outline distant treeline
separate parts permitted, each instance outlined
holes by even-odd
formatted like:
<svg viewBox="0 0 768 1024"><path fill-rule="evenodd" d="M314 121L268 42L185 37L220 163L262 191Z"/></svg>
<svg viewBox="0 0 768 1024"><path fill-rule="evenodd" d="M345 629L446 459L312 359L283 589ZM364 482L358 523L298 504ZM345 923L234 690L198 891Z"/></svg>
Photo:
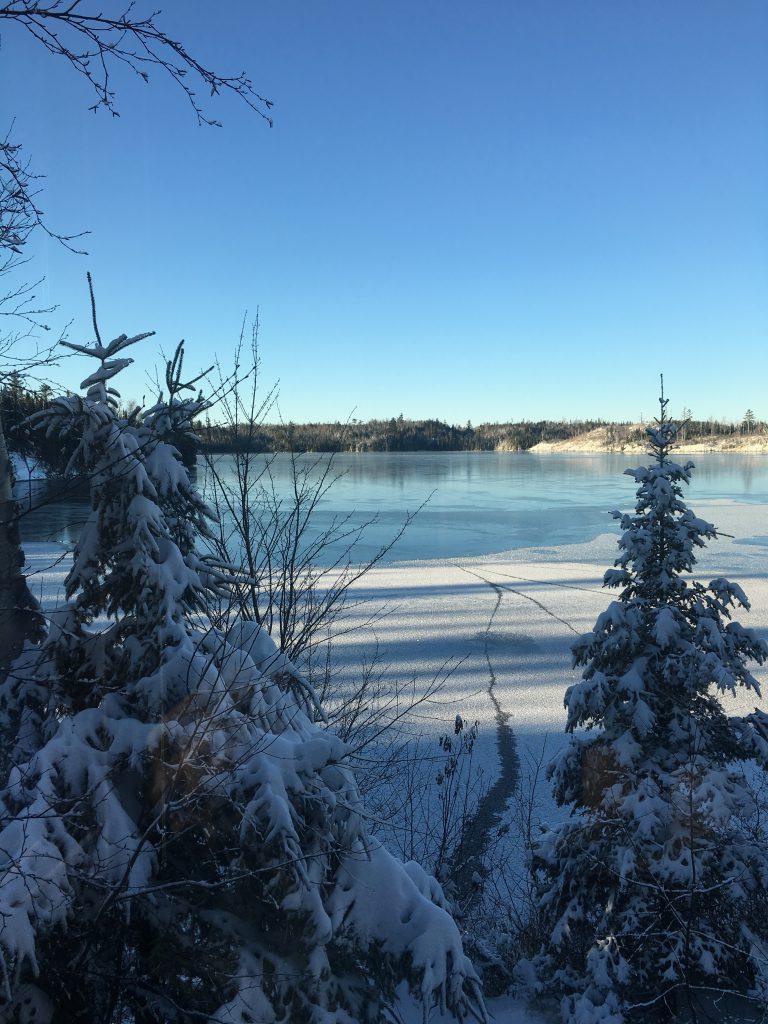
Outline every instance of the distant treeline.
<svg viewBox="0 0 768 1024"><path fill-rule="evenodd" d="M605 428L608 446L619 448L632 441L644 441L644 429L628 423L609 423L603 420L556 421L545 420L458 426L435 420L409 420L400 416L389 420L352 421L348 423L264 424L248 429L237 430L227 426L208 424L200 430L205 448L215 452L231 452L245 449L261 452L297 451L333 452L400 451L525 451L540 442L567 440L600 427ZM768 432L767 425L754 420L738 424L689 420L682 431L686 437L728 435L757 430Z"/></svg>
<svg viewBox="0 0 768 1024"><path fill-rule="evenodd" d="M348 423L264 424L251 431L236 431L227 426L207 425L201 432L205 446L213 451L233 451L247 447L252 450L266 452L311 450L319 452L414 451L516 451L528 449L540 441L567 439L606 423L600 421L553 422L549 421L456 426L437 420L409 420L400 416L389 420L352 421Z"/></svg>
<svg viewBox="0 0 768 1024"><path fill-rule="evenodd" d="M46 384L32 389L25 385L22 375L17 371L12 371L5 376L0 391L0 410L7 447L27 457L41 462L48 468L57 469L66 463L73 446L71 443L68 451L63 450L67 447L60 439L47 438L42 432L31 433L25 426L25 420L34 413L44 409L55 395L52 388Z"/></svg>
<svg viewBox="0 0 768 1024"><path fill-rule="evenodd" d="M216 452L252 451L259 452L300 451L332 452L459 451L525 451L540 442L567 440L600 427L606 430L606 446L619 449L628 443L645 440L643 429L630 423L610 423L604 420L549 420L453 425L435 419L413 420L400 416L387 419L327 423L287 424L260 424L235 428L206 421L196 423L205 450ZM53 442L37 433L32 435L22 425L25 418L46 405L53 395L50 387L29 388L19 373L8 373L0 387L0 407L9 447L42 460L55 473L70 454L59 440ZM735 423L688 418L681 432L682 439L751 433L768 433L768 424L757 419L751 410L747 410L742 421Z"/></svg>

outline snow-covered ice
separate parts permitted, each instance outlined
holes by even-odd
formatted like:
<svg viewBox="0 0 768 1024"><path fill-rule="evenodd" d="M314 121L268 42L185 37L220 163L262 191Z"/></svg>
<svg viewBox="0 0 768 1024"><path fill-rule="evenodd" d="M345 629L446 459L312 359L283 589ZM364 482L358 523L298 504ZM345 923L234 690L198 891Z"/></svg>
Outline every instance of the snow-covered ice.
<svg viewBox="0 0 768 1024"><path fill-rule="evenodd" d="M482 736L494 741L494 710L488 698L489 674L494 672L496 697L510 717L522 754L527 747L538 753L544 739L562 743L565 721L564 690L579 677L571 667L570 644L575 637L591 629L597 617L618 594L602 587L602 576L618 554L617 529L585 544L520 549L481 558L399 563L373 569L354 589L354 596L365 600L352 614L361 627L336 639L335 656L354 671L375 649L392 679L428 679L450 669L442 696L445 706L435 705L423 716L424 728L438 731L459 712L465 720L480 720ZM743 624L768 638L768 537L764 537L766 509L762 506L712 502L695 509L726 534L699 553L695 576L705 581L721 575L742 586L751 604L751 612L738 615ZM736 699L725 704L732 713L753 709L749 700ZM768 666L754 668L764 690L768 682ZM371 625L364 622L376 607L386 612Z"/></svg>

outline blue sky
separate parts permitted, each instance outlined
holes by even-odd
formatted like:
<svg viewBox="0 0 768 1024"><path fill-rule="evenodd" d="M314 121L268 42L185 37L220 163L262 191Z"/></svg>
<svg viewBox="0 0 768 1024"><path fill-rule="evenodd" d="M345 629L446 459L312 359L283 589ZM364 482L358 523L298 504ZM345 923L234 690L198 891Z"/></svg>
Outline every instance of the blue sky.
<svg viewBox="0 0 768 1024"><path fill-rule="evenodd" d="M41 203L51 226L60 231L90 230L87 257L73 256L39 235L29 246L28 276L46 276L42 291L75 341L91 337L85 271L95 277L102 332L109 335L156 329L158 346L146 342L119 386L125 397L150 396L145 372L183 336L189 369L229 360L245 314L260 310L264 386L279 379L281 416L296 421L380 417L438 417L451 422L594 417L632 419L652 413L662 370L675 413L688 405L698 417L740 418L747 406L768 420L768 60L768 7L763 0L510 0L369 2L365 0L220 0L217 5L168 0L159 21L202 60L220 71L248 70L257 88L274 101L274 129L226 97L208 107L224 128L199 128L182 95L156 74L149 85L117 75L119 119L87 111L92 96L63 63L38 50L14 25L1 26L0 113L45 179ZM86 372L68 363L58 378L73 388Z"/></svg>

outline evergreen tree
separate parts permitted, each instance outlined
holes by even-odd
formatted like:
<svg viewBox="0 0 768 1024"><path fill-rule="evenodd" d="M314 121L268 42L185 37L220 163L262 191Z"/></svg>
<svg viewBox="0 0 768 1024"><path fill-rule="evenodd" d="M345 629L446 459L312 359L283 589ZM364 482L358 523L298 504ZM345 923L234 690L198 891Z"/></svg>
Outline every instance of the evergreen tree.
<svg viewBox="0 0 768 1024"><path fill-rule="evenodd" d="M85 395L59 398L36 421L49 435L77 437L72 466L91 478L92 508L66 581L66 607L56 612L42 649L28 649L0 694L0 729L11 750L11 766L0 786L0 1018L10 1022L115 1024L175 1022L348 1024L386 1020L401 982L427 1004L485 1019L478 983L437 883L414 864L403 865L367 834L356 781L345 763L346 746L308 713L312 698L288 661L256 623L234 621L225 634L213 628L205 612L212 592L228 587L227 570L198 552L212 514L192 484L174 440L192 437L191 419L205 407L201 398L184 397L180 353L167 369L168 396L142 414L123 419L111 380L130 361L122 353L141 338L121 336L109 344L69 345L100 363L84 383Z"/></svg>
<svg viewBox="0 0 768 1024"><path fill-rule="evenodd" d="M739 585L715 578L706 586L690 578L696 551L718 535L714 526L693 515L681 498L694 464L678 465L669 458L677 427L668 420L662 391L660 419L648 431L653 464L628 472L639 484L634 514L613 513L621 522L620 555L604 582L621 593L573 647L575 665L583 667L582 679L566 691L567 725L572 740L550 770L558 804L571 806L570 819L545 833L534 857L549 940L536 964L540 980L552 991L563 992L563 1020L588 1024L664 1018L679 1007L692 1016L716 993L732 993L768 1005L768 839L750 779L768 766L768 716L759 711L743 717L726 715L721 699L740 688L761 695L746 662L766 660L768 648L755 634L730 619L733 607L750 607Z"/></svg>

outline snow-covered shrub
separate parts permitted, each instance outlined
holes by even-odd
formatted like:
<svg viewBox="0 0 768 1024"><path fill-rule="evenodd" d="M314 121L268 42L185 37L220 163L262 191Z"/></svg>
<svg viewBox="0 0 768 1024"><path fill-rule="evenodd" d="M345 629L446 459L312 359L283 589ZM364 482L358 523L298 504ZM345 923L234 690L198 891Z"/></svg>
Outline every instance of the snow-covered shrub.
<svg viewBox="0 0 768 1024"><path fill-rule="evenodd" d="M191 434L191 420L203 407L202 399L182 397L180 358L168 366L168 398L130 421L121 418L111 380L129 361L120 353L140 339L123 336L110 343L70 347L99 360L99 367L84 383L85 395L60 398L35 422L41 430L78 439L72 465L91 479L92 507L66 581L66 606L55 614L47 640L20 665L36 704L0 793L0 1012L3 1021L163 1022L376 1022L387 1019L398 985L460 1016L485 1018L478 983L438 884L415 864L402 864L368 834L355 777L346 765L347 747L333 732L313 722L299 677L265 632L254 622L236 621L225 631L213 628L205 612L211 591L227 589L227 569L198 554L197 539L206 533L211 512L200 498L172 440Z"/></svg>
<svg viewBox="0 0 768 1024"><path fill-rule="evenodd" d="M730 993L768 1004L768 839L749 777L768 765L768 716L759 710L747 716L727 716L721 699L741 688L759 696L759 686L746 665L752 659L761 664L768 656L765 642L730 618L733 607L750 607L740 586L716 578L706 586L690 578L696 551L717 535L715 527L692 514L681 497L693 464L678 465L668 457L677 428L667 420L663 395L660 419L648 431L653 464L629 472L639 484L634 515L613 514L621 521L620 554L604 585L621 589L619 597L600 615L592 631L574 642L574 662L583 668L582 680L568 689L565 701L572 740L550 771L558 804L571 806L570 819L545 834L534 856L549 940L537 963L539 980L552 991L564 992L563 1019L581 1024L611 1024L673 1012L677 1005L688 1012L717 993Z"/></svg>

